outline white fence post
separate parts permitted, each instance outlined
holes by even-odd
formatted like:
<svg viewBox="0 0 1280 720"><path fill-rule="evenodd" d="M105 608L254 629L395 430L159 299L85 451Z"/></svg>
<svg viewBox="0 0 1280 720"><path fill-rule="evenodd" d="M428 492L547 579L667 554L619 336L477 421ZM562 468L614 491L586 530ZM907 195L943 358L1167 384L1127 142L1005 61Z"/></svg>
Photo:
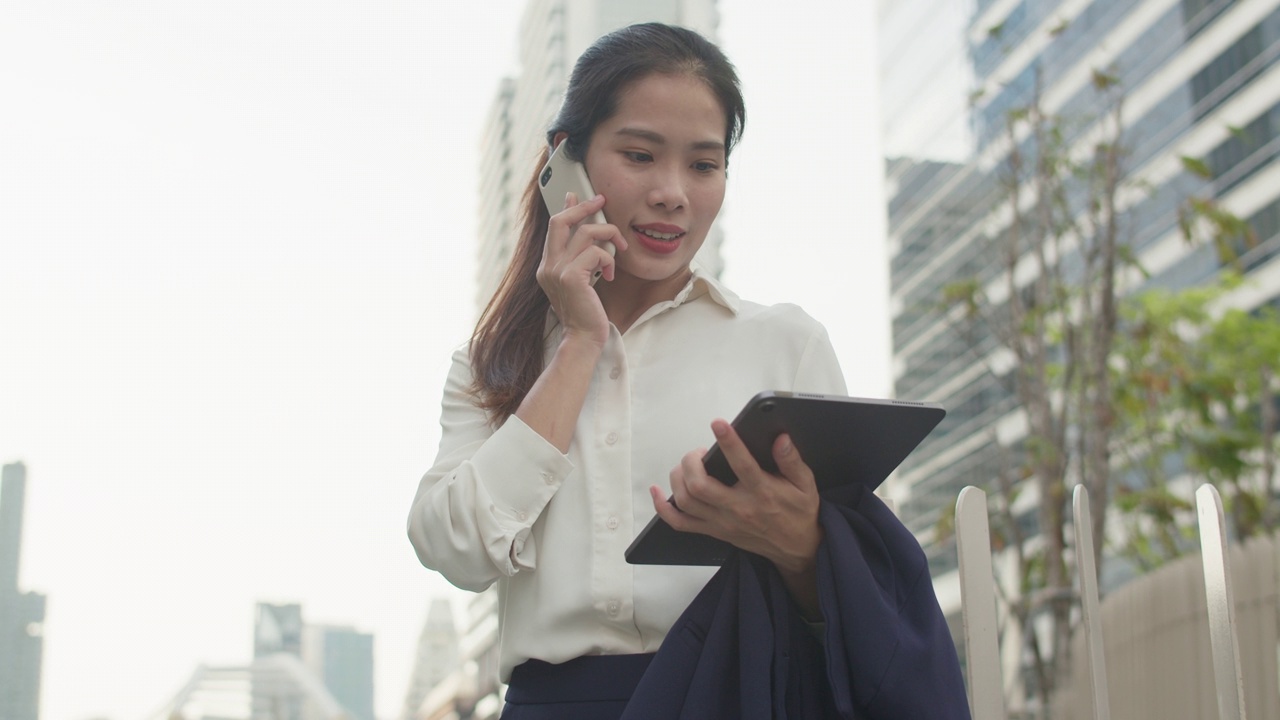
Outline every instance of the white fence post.
<svg viewBox="0 0 1280 720"><path fill-rule="evenodd" d="M955 520L970 706L971 714L975 720L1005 720L1006 714L1003 698L997 622L986 493L971 486L963 488L957 499Z"/></svg>
<svg viewBox="0 0 1280 720"><path fill-rule="evenodd" d="M1074 530L1083 619L1084 639L1094 720L1110 720L1109 694L1106 673L1098 593L1098 576L1093 545L1091 516L1087 489L1082 485L1076 485L1073 495Z"/></svg>
<svg viewBox="0 0 1280 720"><path fill-rule="evenodd" d="M1197 505L1214 671L1220 720L1246 720L1243 683L1234 612L1234 602L1221 497L1215 487L1205 483L1196 492Z"/></svg>

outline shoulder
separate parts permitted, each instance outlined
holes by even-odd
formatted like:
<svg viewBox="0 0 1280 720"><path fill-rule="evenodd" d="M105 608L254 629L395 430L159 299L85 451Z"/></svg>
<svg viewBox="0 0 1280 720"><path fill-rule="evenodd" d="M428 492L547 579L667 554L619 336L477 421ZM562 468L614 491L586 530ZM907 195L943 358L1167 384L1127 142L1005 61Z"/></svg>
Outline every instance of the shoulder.
<svg viewBox="0 0 1280 720"><path fill-rule="evenodd" d="M746 300L740 300L738 310L735 318L738 322L775 332L783 332L805 337L826 333L825 327L798 305L790 303L782 303L765 305Z"/></svg>

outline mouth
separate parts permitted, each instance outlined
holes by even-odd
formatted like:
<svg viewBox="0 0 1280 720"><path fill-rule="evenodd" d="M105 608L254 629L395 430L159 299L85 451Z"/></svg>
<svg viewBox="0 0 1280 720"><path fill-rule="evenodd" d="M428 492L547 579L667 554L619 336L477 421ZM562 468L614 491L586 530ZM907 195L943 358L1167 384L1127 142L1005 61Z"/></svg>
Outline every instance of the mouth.
<svg viewBox="0 0 1280 720"><path fill-rule="evenodd" d="M641 245L650 251L660 254L668 254L676 251L679 247L682 239L686 234L685 230L676 226L661 224L651 224L642 226L631 226L632 231Z"/></svg>

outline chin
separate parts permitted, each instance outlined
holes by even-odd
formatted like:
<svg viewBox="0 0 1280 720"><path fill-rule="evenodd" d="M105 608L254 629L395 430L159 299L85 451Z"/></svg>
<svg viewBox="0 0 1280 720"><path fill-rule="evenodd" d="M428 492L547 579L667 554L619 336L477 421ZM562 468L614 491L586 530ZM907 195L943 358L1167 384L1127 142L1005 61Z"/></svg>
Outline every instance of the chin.
<svg viewBox="0 0 1280 720"><path fill-rule="evenodd" d="M626 273L639 280L651 282L658 282L668 280L676 276L689 272L691 260L680 261L670 261L659 263L645 263L640 267L621 269Z"/></svg>

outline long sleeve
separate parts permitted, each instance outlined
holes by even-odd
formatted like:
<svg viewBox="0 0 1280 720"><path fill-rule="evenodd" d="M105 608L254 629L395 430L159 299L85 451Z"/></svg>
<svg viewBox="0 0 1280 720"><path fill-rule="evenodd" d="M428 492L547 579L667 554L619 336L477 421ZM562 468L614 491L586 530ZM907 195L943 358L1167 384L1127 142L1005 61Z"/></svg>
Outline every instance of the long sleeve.
<svg viewBox="0 0 1280 720"><path fill-rule="evenodd" d="M499 578L537 567L537 548L530 533L532 526L573 468L571 461L514 415L495 431L490 427L486 413L475 405L468 391L472 378L466 347L456 350L444 390L441 415L441 439L436 461L420 482L408 519L408 535L421 562L461 588L479 592Z"/></svg>

